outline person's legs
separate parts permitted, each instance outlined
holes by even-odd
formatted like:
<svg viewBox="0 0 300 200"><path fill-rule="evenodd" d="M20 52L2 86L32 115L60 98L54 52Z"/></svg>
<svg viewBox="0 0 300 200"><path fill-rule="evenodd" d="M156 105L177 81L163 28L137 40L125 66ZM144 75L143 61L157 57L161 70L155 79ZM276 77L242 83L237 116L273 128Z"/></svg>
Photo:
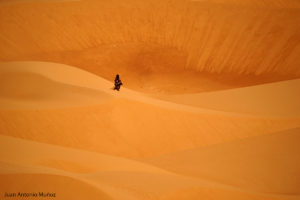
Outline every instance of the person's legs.
<svg viewBox="0 0 300 200"><path fill-rule="evenodd" d="M119 85L115 85L115 88L114 89L119 91L120 90L120 86Z"/></svg>

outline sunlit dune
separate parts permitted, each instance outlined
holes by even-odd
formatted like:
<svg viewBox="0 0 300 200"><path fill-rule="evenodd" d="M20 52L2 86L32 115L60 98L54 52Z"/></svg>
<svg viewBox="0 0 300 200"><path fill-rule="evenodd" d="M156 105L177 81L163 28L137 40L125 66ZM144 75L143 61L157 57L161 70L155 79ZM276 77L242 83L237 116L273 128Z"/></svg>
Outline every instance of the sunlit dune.
<svg viewBox="0 0 300 200"><path fill-rule="evenodd" d="M87 0L83 1L56 1L44 4L51 1L28 1L24 3L2 4L0 8L1 27L0 48L0 61L14 61L35 60L62 63L82 68L109 80L117 73L121 74L127 86L132 89L154 93L182 93L199 92L233 88L283 80L288 80L300 77L298 56L300 52L299 44L300 2L295 0L233 1L214 0L204 1L174 0L170 1L152 0L141 1L129 0L122 2L118 0L106 1Z"/></svg>
<svg viewBox="0 0 300 200"><path fill-rule="evenodd" d="M95 76L88 74L89 79L85 79L85 76L78 76L78 72L80 74L81 70L72 70L70 71L68 66L60 65L54 65L50 63L26 62L18 63L0 64L1 67L0 72L1 77L0 84L0 107L3 109L46 108L52 108L82 106L98 104L111 100L113 96L102 91L96 90L97 86L96 83L94 89L92 85L95 80ZM81 81L83 83L79 86L75 84ZM107 85L106 81L102 81L103 86ZM67 73L69 78L63 78ZM56 73L58 69L60 73ZM90 86L89 88L85 86Z"/></svg>
<svg viewBox="0 0 300 200"><path fill-rule="evenodd" d="M195 94L167 95L156 95L158 98L176 103L199 107L203 107L215 110L238 113L251 114L259 116L290 117L300 117L300 92L300 79L296 79L294 80L284 81L280 82L248 87L220 91Z"/></svg>
<svg viewBox="0 0 300 200"><path fill-rule="evenodd" d="M26 199L19 196L18 192L28 193L27 199L76 200L86 199L119 200L300 200L300 67L300 0L135 0L39 0L0 0L0 199ZM114 89L114 80L118 73L123 83L119 92ZM41 197L40 192L50 195L55 193L55 197Z"/></svg>
<svg viewBox="0 0 300 200"><path fill-rule="evenodd" d="M203 108L195 108L154 99L142 94L125 89L120 92L113 91L107 81L99 78L92 74L68 66L50 63L19 62L3 64L1 69L5 72L9 69L18 75L21 70L31 74L22 78L31 78L21 86L24 98L14 99L7 101L7 97L1 99L4 105L0 113L1 119L1 134L30 139L47 143L56 144L116 155L136 158L162 154L186 149L199 147L251 136L270 133L299 126L299 118L269 118L258 116L240 115L236 113L220 112ZM32 71L49 79L60 85L76 85L76 90L72 89L63 92L57 89L51 94L52 85L35 90L36 94L23 89L29 88L33 85L38 85L40 80L32 77ZM78 104L76 94L83 92L81 100L87 104L83 105ZM15 84L2 84L6 87L5 91ZM66 71L72 78L63 78ZM47 99L35 97L40 95L48 97ZM93 92L90 91L89 87L93 87ZM82 79L82 86L78 85ZM82 91L83 86L88 88ZM45 91L49 90L49 95ZM73 94L68 97L68 93ZM67 102L72 102L68 106Z"/></svg>
<svg viewBox="0 0 300 200"><path fill-rule="evenodd" d="M197 105L179 105L180 101L171 95L169 100L165 101L124 88L120 92L112 91L112 83L85 71L66 65L41 62L15 62L11 63L1 63L0 72L5 77L1 81L1 109L0 114L1 134L41 142L37 143L1 136L1 159L2 179L10 181L24 177L29 181L35 182L39 177L47 181L39 187L49 190L54 187L49 183L59 182L63 184L71 181L70 190L81 187L82 195L89 191L91 199L101 196L108 199L176 199L181 198L196 199L200 196L213 199L236 198L253 199L296 199L298 194L297 170L298 162L296 149L298 133L299 119L293 110L290 115L268 117L268 110L260 109L261 113L253 115L240 113L236 110L224 112L228 105L220 102L221 111L209 109L209 103L204 107ZM284 94L285 90L277 88L286 88L287 81L279 83L234 90L240 96L253 88L252 94L260 96L259 91L270 91L275 90ZM28 182L24 181L17 187L12 183L7 185L5 191L15 188L23 188L31 190L31 186L24 186ZM216 92L226 98L232 90ZM298 81L288 81L291 86L298 86ZM186 95L187 99L192 101L196 95ZM273 134L286 129L293 129L284 133ZM141 159L141 163L124 158ZM271 153L276 151L277 156L272 160ZM285 156L286 161L281 163L280 156ZM260 104L253 104L254 108L259 109ZM291 106L297 106L296 102L290 101ZM285 196L290 193L296 196ZM284 169L288 172L280 174ZM233 102L235 108L240 108ZM71 150L65 147L77 148ZM221 164L223 169L217 169ZM63 192L57 189L58 194ZM279 183L272 180L280 180ZM235 141L242 138L245 140ZM23 156L16 160L19 155ZM285 187L280 186L283 182Z"/></svg>
<svg viewBox="0 0 300 200"><path fill-rule="evenodd" d="M185 151L148 159L144 161L174 172L190 176L194 176L208 179L250 190L268 193L299 195L299 175L298 171L300 167L300 158L298 150L300 132L300 128L297 128L264 136L260 136L242 140L238 140L233 142L216 145L206 148L193 149Z"/></svg>
<svg viewBox="0 0 300 200"><path fill-rule="evenodd" d="M16 189L24 189L30 191L38 189L42 191L55 191L58 199L65 199L67 195L79 199L87 197L90 199L155 199L180 199L184 198L193 199L201 198L218 199L230 198L243 199L295 199L299 198L299 194L282 194L275 192L270 192L266 193L256 192L242 184L236 187L219 180L211 180L206 177L201 177L193 172L184 177L179 169L177 175L172 168L170 172L151 165L116 157L106 156L106 155L51 145L47 145L4 136L0 136L1 147L1 173L6 173L0 177L6 184L1 183L5 191L13 191ZM199 163L204 162L213 166L217 161L223 161L217 157L212 157L208 160L209 156L200 156ZM213 154L220 150L219 147L211 147L208 151L204 149L195 151L200 155L205 155L210 152ZM226 169L215 174L215 179L221 179L227 176ZM160 163L164 169L169 167L164 166L165 160L155 159L155 164ZM291 153L293 146L285 150L281 149L278 153ZM290 165L289 173L293 173L297 169L297 165ZM256 166L257 162L253 162L252 165L243 166L249 170ZM184 156L193 164L194 156L188 157ZM176 165L180 169L183 165L167 159ZM276 135L274 139L268 144L276 145ZM68 184L67 190L63 192L60 188ZM240 162L247 162L246 156L241 158ZM246 151L242 151L234 155L238 157ZM261 156L257 155L257 159L265 159L264 155ZM296 135L291 132L286 138L290 140L289 136ZM68 192L78 190L75 195ZM14 179L21 179L17 185ZM226 159L227 152L231 149L227 149L224 153ZM39 184L38 183L41 179L46 180ZM20 154L23 156L19 159L13 159L20 156ZM245 176L249 178L250 174L246 173ZM205 166L196 171L200 172ZM296 177L291 178L297 181ZM298 140L294 140L296 145ZM233 145L235 149L238 145ZM13 148L17 145L18 149ZM253 169L251 173L256 172ZM184 157L178 156L179 159ZM250 141L250 145L254 143ZM193 165L188 166L193 168Z"/></svg>
<svg viewBox="0 0 300 200"><path fill-rule="evenodd" d="M1 195L4 196L4 194L2 191L13 192L17 191L21 191L21 193L27 193L25 197L20 196L16 195L16 197L9 197L9 199L18 199L22 198L31 199L41 198L46 199L67 199L71 198L76 200L85 199L94 199L113 200L110 197L97 188L96 188L78 180L75 180L72 178L64 176L53 175L43 174L32 174L28 173L24 174L16 173L18 174L10 174L0 175L1 181L0 185L1 187ZM42 192L49 197L39 196L39 192L37 193L37 197L28 195L33 191L38 191ZM56 192L56 197L51 197L50 194L54 194L52 193ZM66 185L69 187L66 190Z"/></svg>

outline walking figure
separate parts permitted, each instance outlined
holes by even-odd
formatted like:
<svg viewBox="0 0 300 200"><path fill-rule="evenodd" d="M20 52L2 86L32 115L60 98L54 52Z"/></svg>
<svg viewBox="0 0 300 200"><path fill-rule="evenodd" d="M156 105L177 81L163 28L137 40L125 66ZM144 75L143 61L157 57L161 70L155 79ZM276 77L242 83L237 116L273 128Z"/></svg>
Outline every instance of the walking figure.
<svg viewBox="0 0 300 200"><path fill-rule="evenodd" d="M117 73L115 80L115 85L114 90L115 90L119 91L122 84L121 80L120 79L118 74Z"/></svg>

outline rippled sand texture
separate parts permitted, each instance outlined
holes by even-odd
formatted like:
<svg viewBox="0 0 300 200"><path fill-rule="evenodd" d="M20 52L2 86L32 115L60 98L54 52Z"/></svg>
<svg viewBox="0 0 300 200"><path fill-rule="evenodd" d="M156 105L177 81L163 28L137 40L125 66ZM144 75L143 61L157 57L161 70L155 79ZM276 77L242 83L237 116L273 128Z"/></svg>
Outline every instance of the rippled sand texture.
<svg viewBox="0 0 300 200"><path fill-rule="evenodd" d="M71 1L0 0L0 185L0 200L6 193L21 192L55 192L58 200L72 199L137 200L300 200L300 44L300 2L296 0L257 1L223 0L194 1L176 0L124 0L97 1L93 0ZM113 79L118 72L124 84L120 92L113 90ZM14 197L10 199L38 199Z"/></svg>
<svg viewBox="0 0 300 200"><path fill-rule="evenodd" d="M15 3L6 0L1 2L0 15L1 20L0 55L1 61L33 60L57 62L79 67L110 80L118 72L123 75L128 87L135 90L151 92L183 93L207 91L253 85L269 82L299 78L300 74L299 62L300 22L299 1L293 0L260 1L222 0L197 1L177 0L166 1L156 0L146 0L142 1L132 0L122 1L118 0L106 1L91 0L79 1L15 1Z"/></svg>

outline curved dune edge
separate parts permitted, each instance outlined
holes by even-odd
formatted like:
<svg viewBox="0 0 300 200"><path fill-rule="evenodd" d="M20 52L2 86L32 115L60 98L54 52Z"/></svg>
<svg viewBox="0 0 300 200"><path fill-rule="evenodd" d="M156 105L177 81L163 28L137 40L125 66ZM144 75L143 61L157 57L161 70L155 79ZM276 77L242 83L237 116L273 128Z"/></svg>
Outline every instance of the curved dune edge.
<svg viewBox="0 0 300 200"><path fill-rule="evenodd" d="M240 187L248 190L266 193L272 193L284 195L300 195L299 184L299 178L300 160L298 147L300 143L300 128L297 128L276 133L244 139L203 148L194 149L151 158L142 160L145 162L179 174L194 177L205 178L214 181L228 184L236 187Z"/></svg>
<svg viewBox="0 0 300 200"><path fill-rule="evenodd" d="M144 90L155 93L183 93L207 91L251 85L262 83L294 79L300 77L298 56L300 51L299 44L299 1L295 0L232 1L216 0L201 1L177 0L167 1L149 0L141 2L134 0L126 0L126 7L120 0L104 1L89 0L70 2L53 1L46 3L51 1L30 1L23 3L5 4L0 2L0 24L2 28L0 36L0 61L30 60L41 60L69 64L94 73L109 80L117 73L123 74L130 88ZM168 85L165 79L173 84ZM153 9L157 13L153 17Z"/></svg>
<svg viewBox="0 0 300 200"><path fill-rule="evenodd" d="M230 198L259 199L297 199L297 195L282 195L282 191L290 193L291 191L269 184L267 188L260 188L261 184L254 186L244 184L237 173L236 179L229 180L220 173L214 177L208 177L202 174L185 174L180 171L166 168L163 161L154 165L126 159L121 157L139 159L159 156L189 149L198 148L218 144L226 146L226 142L234 141L241 138L247 138L255 136L269 135L282 130L299 127L299 117L271 117L239 114L215 111L158 100L140 93L124 88L118 93L111 89L112 84L94 75L67 65L39 62L15 62L13 63L1 63L1 72L17 79L26 77L22 84L16 85L25 96L21 97L13 93L1 93L9 96L11 102L24 102L13 109L0 109L1 155L1 171L10 180L20 173L26 174L32 179L30 174L47 173L39 177L48 180L54 175L76 179L74 189L83 182L89 187L97 188L104 198L136 200L145 199L176 199L176 196L193 199L198 196L214 199L222 199L222 196ZM56 102L64 101L72 103L70 107L62 105L57 106ZM9 137L3 135L32 140L48 144L42 144ZM206 162L216 161L217 156L213 154ZM75 93L83 100L78 102ZM219 155L226 151L221 148ZM82 150L98 152L103 154L88 152ZM31 82L26 90L27 81ZM3 84L3 89L10 86ZM257 148L249 145L251 150ZM57 147L50 144L56 144L62 147ZM190 159L185 163L193 163ZM194 157L192 152L188 157ZM77 149L70 149L65 147L72 147ZM54 178L57 182L61 178ZM287 184L294 184L284 180ZM297 138L291 141L300 141ZM204 149L215 148L211 146Z"/></svg>
<svg viewBox="0 0 300 200"><path fill-rule="evenodd" d="M4 190L25 189L30 191L36 189L55 190L62 195L57 199L152 200L300 200L299 134L300 120L299 110L300 46L300 0L136 0L111 0L107 1L91 0L72 1L56 0L0 0L0 62L34 60L63 63L68 65L39 62L0 63L0 199ZM118 94L113 90L111 81L116 73L120 73L125 86ZM217 90L225 90L213 93L191 94ZM255 87L230 90L225 89L244 87L251 85ZM185 94L166 97L161 94ZM261 83L277 82L266 86ZM96 75L91 74L79 69L83 69ZM159 94L155 98L150 94Z"/></svg>
<svg viewBox="0 0 300 200"><path fill-rule="evenodd" d="M214 199L228 199L226 198L243 199L295 199L298 197L294 195L266 194L251 190L246 190L242 187L233 187L226 183L221 184L203 179L199 176L192 178L187 177L166 171L156 167L131 160L78 150L43 144L4 136L0 136L1 138L0 176L4 187L1 187L0 192L9 191L19 189L23 191L55 191L59 199L65 199L68 195L74 197L74 199L83 199L85 194L89 199L124 199L128 200L143 199L159 199L168 200L184 198L195 199L200 197ZM45 160L51 160L52 158L74 164L70 169L63 166L45 165ZM80 165L85 165L94 170L90 171L82 171ZM216 159L211 156L211 161ZM73 195L68 193L73 191ZM20 153L24 156L19 157ZM17 145L18 149L13 147ZM78 171L74 170L76 167Z"/></svg>
<svg viewBox="0 0 300 200"><path fill-rule="evenodd" d="M103 192L99 189L89 185L79 180L77 180L67 176L63 176L48 174L0 174L1 183L0 184L0 194L3 198L4 193L16 193L16 197L9 197L9 199L31 199L29 200L40 198L47 199L57 199L61 200L68 199L80 200L85 199L95 199L112 200L113 198ZM27 193L30 197L22 197L18 196L18 192L23 193ZM40 193L44 193L44 195L49 195L46 193L50 193L51 195L55 194L55 197L47 196L49 197L40 196ZM36 193L38 196L32 196L32 193Z"/></svg>
<svg viewBox="0 0 300 200"><path fill-rule="evenodd" d="M54 144L132 158L141 158L210 145L263 134L267 134L299 126L299 118L258 117L226 112L222 112L182 105L154 99L122 87L121 93L111 90L111 83L92 74L76 68L59 64L39 62L14 62L12 63L1 63L1 73L13 75L20 73L27 73L26 78L22 85L15 84L15 90L9 92L14 83L8 85L4 83L1 87L8 90L9 95L15 95L14 92L20 90L26 94L26 99L16 96L6 104L4 104L5 108L0 110L0 130L1 134L47 143ZM28 94L26 83L30 92L37 92ZM72 106L64 109L63 105ZM7 109L10 105L14 109ZM37 89L32 90L32 86ZM61 103L65 104L56 106Z"/></svg>
<svg viewBox="0 0 300 200"><path fill-rule="evenodd" d="M264 84L248 87L220 91L195 94L173 95L155 95L154 97L179 104L187 105L228 112L250 114L258 116L298 117L300 116L300 95L298 91L300 91L300 79L294 79L296 80L283 81L274 83Z"/></svg>
<svg viewBox="0 0 300 200"><path fill-rule="evenodd" d="M25 140L17 138L0 135L1 141L0 141L2 150L0 154L1 156L1 160L6 162L27 165L34 164L34 165L47 167L55 169L59 169L73 173L91 173L99 171L132 171L141 172L164 173L168 173L167 171L159 169L160 168L150 166L146 164L124 158L111 156L103 154L83 151L81 150L40 143L28 140ZM23 155L17 160L14 159L20 155ZM37 149L41 153L37 155ZM79 171L75 171L76 168ZM17 146L20 148L15 148Z"/></svg>
<svg viewBox="0 0 300 200"><path fill-rule="evenodd" d="M299 119L272 119L226 116L210 114L198 114L161 108L141 103L122 100L123 101L113 101L109 103L98 106L85 107L81 108L46 110L0 110L0 134L33 140L45 143L53 144L99 152L115 155L136 158L146 157L163 154L186 149L201 147L233 140L259 135L267 134L286 129L297 127L299 126Z"/></svg>
<svg viewBox="0 0 300 200"><path fill-rule="evenodd" d="M22 62L0 62L0 73L4 78L1 79L0 95L1 109L46 108L81 106L101 104L103 102L107 102L115 97L124 98L162 107L193 112L224 114L234 115L280 117L300 117L298 100L300 101L298 92L300 85L299 80L293 80L269 84L264 84L256 86L199 94L173 95L148 95L128 89L123 87L121 92L112 91L113 83L102 78L96 75L74 67L57 63L30 61Z"/></svg>
<svg viewBox="0 0 300 200"><path fill-rule="evenodd" d="M2 78L0 82L0 109L48 109L55 108L78 107L101 104L114 98L112 95L104 91L99 90L95 86L100 85L93 83L99 78L80 70L75 70L68 66L59 64L38 62L15 62L11 63L0 63L0 74ZM108 83L100 80L100 84L103 88L108 87Z"/></svg>
<svg viewBox="0 0 300 200"><path fill-rule="evenodd" d="M293 196L289 196L273 194L265 194L236 188L229 185L206 181L199 178L189 178L165 171L147 164L146 165L135 161L72 149L38 143L4 136L1 136L1 165L0 163L1 179L7 183L5 187L1 187L0 191L11 191L12 188L20 188L32 191L39 189L42 191L50 191L55 190L59 199L64 199L65 195L69 195L68 191L75 191L79 190L78 199L88 192L88 197L92 199L103 197L103 199L174 199L185 196L193 199L197 197L204 197L214 199L222 199L229 197L235 198L242 197L245 199L261 199L265 198L272 199L292 199ZM51 160L51 157L64 161L87 165L94 168L93 172L88 172L76 171L59 166L44 166L43 161L47 159ZM19 155L21 151L24 156L20 159L14 159L14 154ZM18 150L12 147L18 145ZM37 188L36 181L40 182ZM22 180L20 183L14 179ZM57 188L65 188L63 191ZM64 187L60 187L60 184L65 185ZM79 156L70 156L75 154ZM78 167L76 164L72 167Z"/></svg>

